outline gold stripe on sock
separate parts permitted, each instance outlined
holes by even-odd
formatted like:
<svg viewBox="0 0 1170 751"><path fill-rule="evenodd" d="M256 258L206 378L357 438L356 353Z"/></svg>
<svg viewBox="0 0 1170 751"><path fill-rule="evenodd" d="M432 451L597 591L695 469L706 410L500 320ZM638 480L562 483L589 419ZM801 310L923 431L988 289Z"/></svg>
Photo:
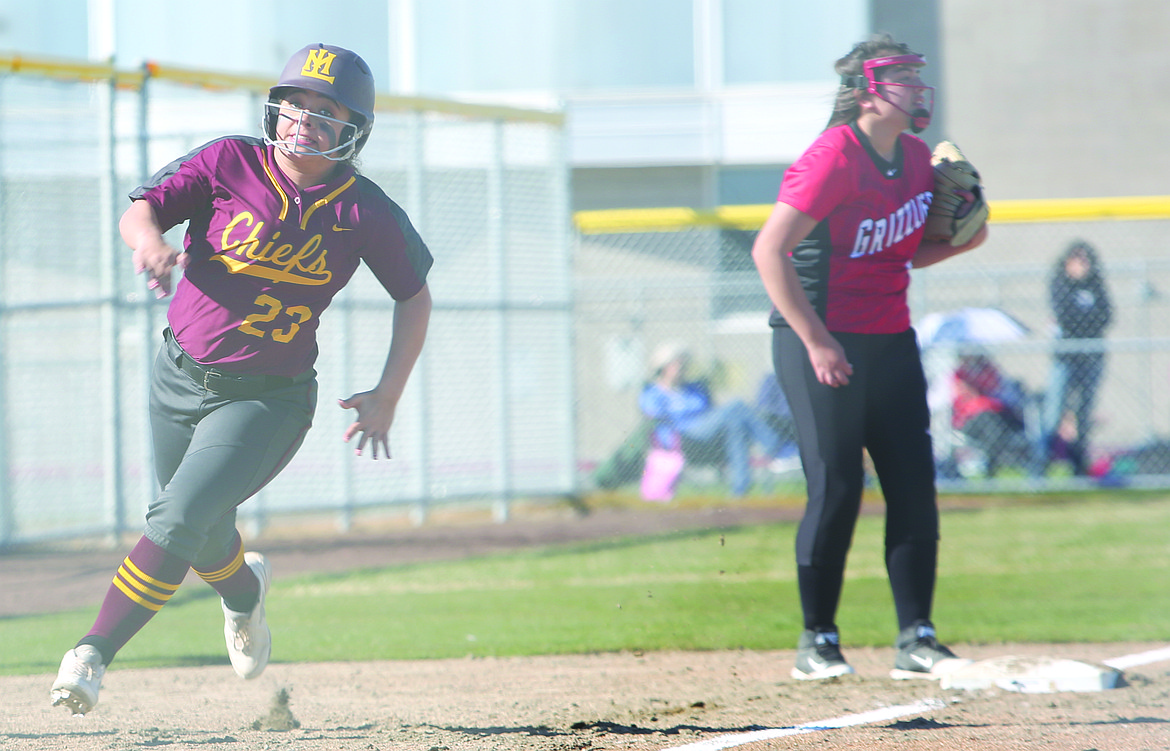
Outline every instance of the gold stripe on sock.
<svg viewBox="0 0 1170 751"><path fill-rule="evenodd" d="M143 607L156 612L160 610L169 600L171 595L165 595L160 597L161 601L155 601L147 598L133 588L131 584L127 583L122 576L117 574L113 580L113 584L124 594L135 603ZM123 572L119 569L119 574Z"/></svg>
<svg viewBox="0 0 1170 751"><path fill-rule="evenodd" d="M243 546L241 545L236 555L228 565L216 571L204 572L197 569L193 569L199 577L209 584L225 580L237 573L240 568L244 565L244 555Z"/></svg>
<svg viewBox="0 0 1170 751"><path fill-rule="evenodd" d="M173 584L156 579L144 573L127 557L123 562L122 568L124 569L140 582L156 590L163 597L168 598L176 592L181 584Z"/></svg>

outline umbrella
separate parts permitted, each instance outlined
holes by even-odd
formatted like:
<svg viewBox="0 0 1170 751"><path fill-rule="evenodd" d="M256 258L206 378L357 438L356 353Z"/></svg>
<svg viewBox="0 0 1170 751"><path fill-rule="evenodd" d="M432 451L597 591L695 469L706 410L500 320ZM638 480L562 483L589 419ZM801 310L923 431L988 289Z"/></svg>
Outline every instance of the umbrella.
<svg viewBox="0 0 1170 751"><path fill-rule="evenodd" d="M969 307L950 311L932 313L923 317L915 327L921 345L926 346L947 343L988 343L1018 340L1030 333L1028 327L998 308L979 308Z"/></svg>

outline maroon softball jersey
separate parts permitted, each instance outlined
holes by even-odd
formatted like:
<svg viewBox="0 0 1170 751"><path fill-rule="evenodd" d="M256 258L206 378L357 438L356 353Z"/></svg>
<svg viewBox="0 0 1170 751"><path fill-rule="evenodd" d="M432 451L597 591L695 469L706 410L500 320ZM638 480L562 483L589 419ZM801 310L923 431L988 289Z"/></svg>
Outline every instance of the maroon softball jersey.
<svg viewBox="0 0 1170 751"><path fill-rule="evenodd" d="M180 345L197 361L236 373L294 376L312 367L317 355L316 332L321 314L363 261L395 301L409 299L422 289L433 258L403 210L375 184L346 166L328 183L301 190L275 166L274 148L251 136L229 136L203 145L163 168L147 183L130 194L131 199L148 201L164 231L188 220L184 246L190 259L168 310L168 322Z"/></svg>
<svg viewBox="0 0 1170 751"><path fill-rule="evenodd" d="M819 222L790 255L809 300L830 331L875 334L899 333L910 328L910 315L907 299L910 263L920 243L934 185L929 148L921 139L907 133L900 134L894 159L888 163L875 153L864 135L847 123L824 132L785 173L777 200L795 208ZM778 311L772 310L771 325L788 326Z"/></svg>

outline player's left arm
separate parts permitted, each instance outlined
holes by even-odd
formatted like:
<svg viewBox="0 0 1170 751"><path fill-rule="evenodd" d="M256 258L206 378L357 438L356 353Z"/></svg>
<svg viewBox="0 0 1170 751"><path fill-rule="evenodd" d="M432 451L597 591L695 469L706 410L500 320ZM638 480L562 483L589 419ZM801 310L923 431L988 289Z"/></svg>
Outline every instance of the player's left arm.
<svg viewBox="0 0 1170 751"><path fill-rule="evenodd" d="M379 459L379 448L386 459L391 457L388 437L398 403L411 373L424 345L432 306L429 288L425 285L410 299L397 301L394 310L392 338L389 353L379 382L374 389L356 394L338 402L342 408L356 410L356 418L342 436L347 443L356 435L361 434L356 449L356 454L361 455L367 444L371 447L372 458Z"/></svg>
<svg viewBox="0 0 1170 751"><path fill-rule="evenodd" d="M949 240L923 240L913 258L912 263L912 268L922 268L927 267L973 249L982 244L988 236L988 229L986 223L968 242L960 246L952 246Z"/></svg>

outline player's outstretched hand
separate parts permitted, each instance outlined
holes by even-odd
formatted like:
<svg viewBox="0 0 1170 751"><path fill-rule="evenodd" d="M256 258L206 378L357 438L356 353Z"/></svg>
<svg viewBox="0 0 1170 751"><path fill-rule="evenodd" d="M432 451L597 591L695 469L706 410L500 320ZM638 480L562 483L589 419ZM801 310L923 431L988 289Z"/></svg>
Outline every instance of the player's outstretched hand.
<svg viewBox="0 0 1170 751"><path fill-rule="evenodd" d="M339 406L344 409L355 409L357 413L356 419L344 433L343 438L348 444L356 434L361 433L355 452L360 457L368 443L374 460L379 459L379 447L385 459L391 458L388 436L395 414L395 404L384 404L373 390L355 394L347 399L338 400Z"/></svg>
<svg viewBox="0 0 1170 751"><path fill-rule="evenodd" d="M167 297L172 290L171 275L172 270L176 265L186 269L188 258L186 253L180 253L169 245L164 242L144 244L134 249L133 262L137 273L145 272L148 276L147 287L155 291L156 297L161 298Z"/></svg>

